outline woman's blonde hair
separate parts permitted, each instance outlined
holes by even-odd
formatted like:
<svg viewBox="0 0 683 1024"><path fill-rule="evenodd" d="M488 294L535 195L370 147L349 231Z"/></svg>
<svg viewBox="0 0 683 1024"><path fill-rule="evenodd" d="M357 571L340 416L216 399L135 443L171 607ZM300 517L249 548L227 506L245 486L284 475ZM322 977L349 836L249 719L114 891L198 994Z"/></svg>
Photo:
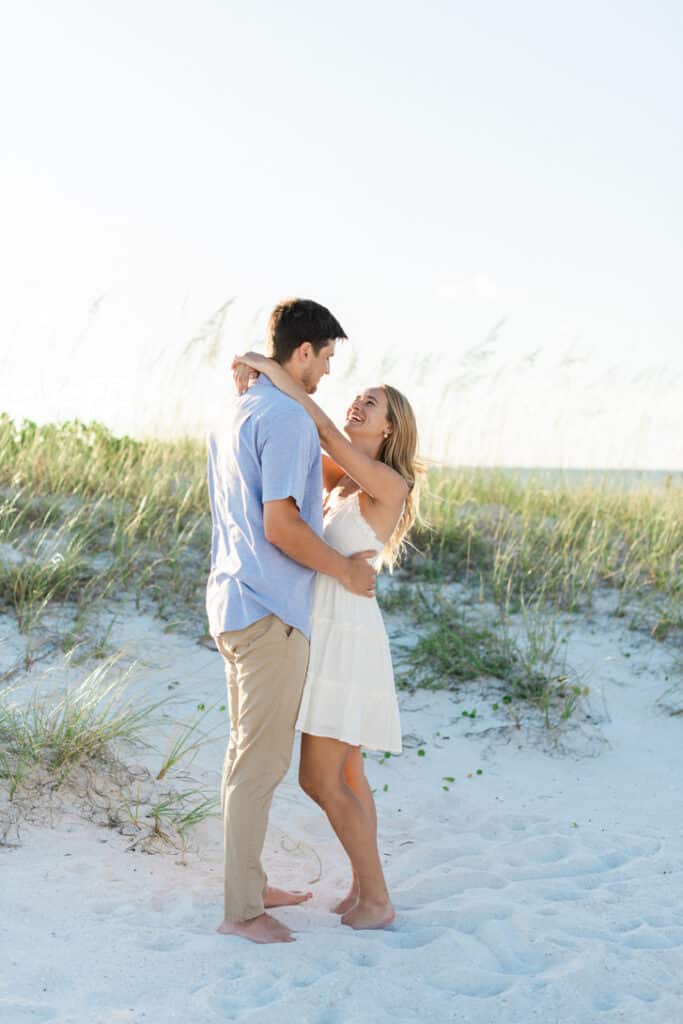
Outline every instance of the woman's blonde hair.
<svg viewBox="0 0 683 1024"><path fill-rule="evenodd" d="M382 552L382 564L392 570L405 547L407 534L413 525L422 521L419 508L421 484L425 475L425 467L417 455L418 443L417 424L413 410L407 399L401 392L389 385L382 385L387 401L387 417L393 428L388 437L384 440L377 457L397 472L408 484L409 490L400 519L393 533Z"/></svg>

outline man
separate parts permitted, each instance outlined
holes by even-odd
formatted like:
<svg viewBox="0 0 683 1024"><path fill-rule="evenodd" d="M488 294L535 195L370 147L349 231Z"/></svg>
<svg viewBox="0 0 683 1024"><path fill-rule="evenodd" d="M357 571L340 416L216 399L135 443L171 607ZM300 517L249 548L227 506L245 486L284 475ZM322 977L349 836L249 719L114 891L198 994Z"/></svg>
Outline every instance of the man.
<svg viewBox="0 0 683 1024"><path fill-rule="evenodd" d="M291 931L265 911L270 907L301 903L311 896L270 888L260 862L273 792L290 766L295 726L308 659L309 624L315 571L332 575L354 594L370 596L374 593L374 571L366 560L375 553L367 550L346 558L322 541L322 481L320 443L315 426L306 412L262 375L243 395L235 399L228 424L209 437L209 488L213 526L211 570L207 586L207 609L210 630L225 660L231 725L221 787L225 850L224 919L218 930L262 943L293 941ZM312 395L323 375L328 373L337 340L347 336L328 309L310 300L293 299L277 305L269 320L269 353Z"/></svg>

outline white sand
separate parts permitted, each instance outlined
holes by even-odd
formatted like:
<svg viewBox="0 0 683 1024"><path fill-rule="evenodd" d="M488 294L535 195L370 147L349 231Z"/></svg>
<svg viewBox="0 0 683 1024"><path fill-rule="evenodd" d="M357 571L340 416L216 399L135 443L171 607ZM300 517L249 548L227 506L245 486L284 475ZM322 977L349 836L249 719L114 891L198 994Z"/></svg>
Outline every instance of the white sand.
<svg viewBox="0 0 683 1024"><path fill-rule="evenodd" d="M197 853L152 855L126 849L131 839L66 813L52 827L23 826L19 846L0 848L1 892L0 1020L5 1024L161 1024L168 1021L208 1024L234 1020L311 1024L405 1021L464 1022L471 1024L586 1024L618 1022L674 1024L683 1019L683 818L680 786L683 761L683 717L672 717L664 699L674 648L627 629L625 622L597 612L592 620L568 618L570 660L591 686L590 719L580 713L553 746L538 726L515 727L502 711L493 712L485 683L470 684L462 694L419 692L401 697L406 753L382 764L368 756L367 773L377 792L381 848L398 917L392 930L360 933L341 926L328 909L348 881L343 855L320 811L296 788L296 762L275 798L265 856L273 883L314 889L309 905L275 912L299 933L295 944L261 947L213 932L222 914L221 822L205 821L196 832ZM170 681L177 680L178 716L187 718L197 703L225 700L219 656L129 609L114 628L110 642L142 660L132 686L146 697L166 695ZM200 750L191 773L204 786L217 787L225 740L220 735ZM52 673L42 663L32 671L31 683L46 687L83 677L83 667ZM13 625L0 619L5 658L19 650ZM223 733L223 715L216 710L211 718ZM149 752L144 759L157 766L160 756ZM476 720L461 716L476 706Z"/></svg>

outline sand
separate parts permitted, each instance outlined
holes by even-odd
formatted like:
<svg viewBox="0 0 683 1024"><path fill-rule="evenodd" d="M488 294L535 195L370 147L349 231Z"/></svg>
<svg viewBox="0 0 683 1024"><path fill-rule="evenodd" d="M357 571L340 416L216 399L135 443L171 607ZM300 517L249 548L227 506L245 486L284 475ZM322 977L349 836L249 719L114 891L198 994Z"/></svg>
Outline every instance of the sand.
<svg viewBox="0 0 683 1024"><path fill-rule="evenodd" d="M222 913L221 822L209 818L193 834L193 849L148 854L119 831L90 822L68 804L45 820L21 825L11 844L0 848L2 967L0 971L0 1020L5 1024L139 1024L241 1021L317 1024L405 1021L463 1022L469 1024L586 1024L620 1022L674 1024L683 1018L683 819L680 785L683 762L683 717L670 714L683 700L671 693L675 649L629 627L599 607L590 617L567 617L568 657L592 691L584 706L561 732L549 735L532 715L517 724L504 708L493 712L494 692L489 681L472 682L459 692L401 693L405 751L401 757L367 756L367 770L378 804L381 849L398 919L389 931L353 932L328 911L349 880L343 854L323 816L296 785L296 760L275 798L264 857L273 884L311 889L315 897L305 906L275 912L298 933L295 944L261 947L214 933ZM225 700L220 656L130 605L120 604L109 641L134 667L130 689L146 698L167 695L172 682L176 717L188 719L198 703L219 704ZM225 714L216 707L207 720L214 733L187 770L194 781L215 792L225 745ZM25 683L46 689L82 678L85 668L48 660L35 665ZM0 650L9 662L21 648L12 620L0 619ZM159 765L159 752L146 751L137 760L151 768ZM401 633L400 619L388 620L392 632Z"/></svg>

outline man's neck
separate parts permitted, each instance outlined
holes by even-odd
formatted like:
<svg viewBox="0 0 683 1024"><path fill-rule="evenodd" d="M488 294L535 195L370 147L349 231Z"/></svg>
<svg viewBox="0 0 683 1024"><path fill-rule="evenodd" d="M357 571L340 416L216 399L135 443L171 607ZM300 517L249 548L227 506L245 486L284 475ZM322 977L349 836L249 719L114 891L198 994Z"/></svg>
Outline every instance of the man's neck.
<svg viewBox="0 0 683 1024"><path fill-rule="evenodd" d="M281 368L286 372L293 382L302 387L302 382L298 376L293 372L292 365L291 361L284 364L280 363Z"/></svg>

